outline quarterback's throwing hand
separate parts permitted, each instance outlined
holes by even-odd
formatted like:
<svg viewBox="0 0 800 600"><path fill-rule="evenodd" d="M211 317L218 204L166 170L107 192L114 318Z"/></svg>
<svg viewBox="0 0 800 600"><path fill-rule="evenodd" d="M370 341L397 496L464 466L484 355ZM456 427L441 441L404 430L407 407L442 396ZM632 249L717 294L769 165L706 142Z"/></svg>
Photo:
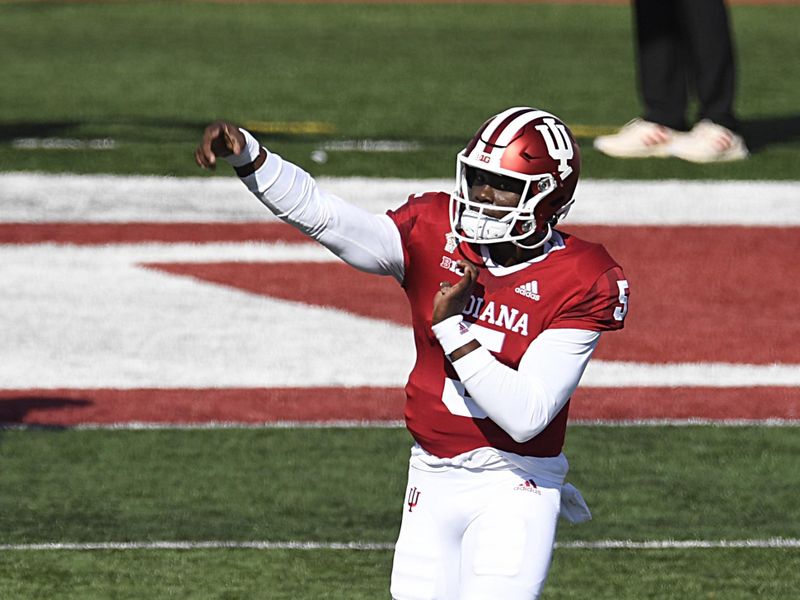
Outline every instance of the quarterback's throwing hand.
<svg viewBox="0 0 800 600"><path fill-rule="evenodd" d="M216 158L241 153L245 146L245 139L238 127L225 121L216 121L205 128L201 143L197 147L194 154L196 163L203 169L214 169L216 165Z"/></svg>
<svg viewBox="0 0 800 600"><path fill-rule="evenodd" d="M463 277L455 284L445 281L440 282L440 290L435 295L433 301L433 310L432 323L436 324L452 316L461 314L470 296L478 275L477 267L469 261L461 260L457 263L464 272Z"/></svg>

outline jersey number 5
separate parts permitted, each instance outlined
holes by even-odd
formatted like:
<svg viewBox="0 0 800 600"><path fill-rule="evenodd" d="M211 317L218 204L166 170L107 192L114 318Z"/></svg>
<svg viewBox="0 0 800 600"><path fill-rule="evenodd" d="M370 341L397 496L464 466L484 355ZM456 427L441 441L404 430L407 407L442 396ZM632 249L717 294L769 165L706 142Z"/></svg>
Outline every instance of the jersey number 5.
<svg viewBox="0 0 800 600"><path fill-rule="evenodd" d="M618 280L617 284L619 291L619 297L618 297L620 306L616 307L613 314L615 320L620 321L624 320L628 310L628 293L629 285L627 280Z"/></svg>

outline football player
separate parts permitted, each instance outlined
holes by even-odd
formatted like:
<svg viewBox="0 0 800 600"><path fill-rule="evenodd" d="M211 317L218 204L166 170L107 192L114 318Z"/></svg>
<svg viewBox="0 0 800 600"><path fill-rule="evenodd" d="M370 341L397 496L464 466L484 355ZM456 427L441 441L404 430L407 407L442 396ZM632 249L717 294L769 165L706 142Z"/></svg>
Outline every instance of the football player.
<svg viewBox="0 0 800 600"><path fill-rule="evenodd" d="M250 133L222 120L208 126L194 156L199 166L213 169L219 156L229 162L252 193L277 216L306 233L357 269L395 277L407 294L411 308L417 359L406 386L405 420L413 439L401 528L394 555L390 594L397 600L529 600L538 597L548 574L559 514L577 522L591 516L578 491L564 481L569 466L562 451L570 398L603 331L622 329L628 306L628 284L622 270L603 247L555 229L571 205L581 169L580 151L568 127L558 117L536 108L514 107L489 118L457 156L455 191L419 193L385 215L373 215L321 190L309 174L261 146Z"/></svg>

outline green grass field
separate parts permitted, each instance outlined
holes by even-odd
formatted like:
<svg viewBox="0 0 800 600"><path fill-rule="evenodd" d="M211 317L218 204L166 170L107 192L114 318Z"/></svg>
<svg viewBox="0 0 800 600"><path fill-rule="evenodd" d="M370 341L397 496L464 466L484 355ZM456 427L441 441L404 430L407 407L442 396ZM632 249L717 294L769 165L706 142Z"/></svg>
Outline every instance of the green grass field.
<svg viewBox="0 0 800 600"><path fill-rule="evenodd" d="M15 574L3 579L5 597L82 599L201 598L225 599L266 598L277 600L314 599L363 600L386 598L391 562L390 551L234 550L155 551L145 550L72 552L46 551L4 560L0 567ZM641 551L625 550L591 551L566 549L557 551L543 600L591 598L606 600L674 599L678 598L750 600L756 598L794 598L797 590L797 550L766 549L676 550Z"/></svg>
<svg viewBox="0 0 800 600"><path fill-rule="evenodd" d="M732 7L740 69L739 114L753 157L742 164L700 166L669 159L619 162L591 150L592 132L618 126L637 115L630 14L627 6L559 5L232 5L180 2L78 3L4 2L0 4L0 82L0 171L30 171L201 176L190 156L206 122L221 117L252 125L267 145L318 175L451 177L455 155L485 117L509 105L528 104L552 110L576 127L583 147L585 178L800 180L800 84L794 64L800 52L800 6ZM262 598L303 600L388 598L391 550L209 549L46 550L10 547L29 544L177 541L361 542L391 544L399 528L410 436L401 429L262 429L130 431L0 429L0 599ZM581 526L562 525L545 600L790 599L800 595L800 548L583 549L568 546L576 541L757 540L800 537L800 438L796 427L603 427L573 426L567 436L572 481L584 492L595 519ZM409 152L329 151L326 164L312 163L310 155L332 141L385 140L418 144ZM79 149L26 148L48 139L68 140ZM113 150L90 149L91 140L113 140ZM297 131L309 123L324 123L327 133Z"/></svg>
<svg viewBox="0 0 800 600"><path fill-rule="evenodd" d="M799 80L792 76L792 57L800 56L800 6L737 6L732 9L740 67L738 107L753 158L743 164L698 166L674 160L618 161L592 151L591 132L621 125L637 114L630 12L627 6L553 5L229 5L178 2L103 4L16 3L0 4L0 32L5 43L0 68L0 169L198 175L189 155L205 123L216 118L269 123L263 138L271 147L318 174L418 177L450 177L454 156L484 119L507 106L522 104L548 108L573 125L581 136L585 157L584 173L589 177L660 178L797 179L800 150ZM313 164L309 154L331 141L365 140L415 141L418 147L409 153L332 151L326 164ZM114 139L114 150L18 149L14 140L56 138L83 141ZM285 123L326 123L331 133L289 133Z"/></svg>
<svg viewBox="0 0 800 600"><path fill-rule="evenodd" d="M3 468L0 474L0 528L4 544L170 541L275 541L392 543L397 533L402 503L409 435L401 429L130 431L3 431L0 440ZM618 428L577 426L570 429L567 450L573 464L570 480L584 490L595 520L578 526L561 523L559 543L608 540L744 540L800 537L800 507L795 500L800 478L796 465L800 444L795 428L723 427L636 427ZM123 598L384 598L392 559L390 550L141 549L137 550L0 550L0 581L6 597ZM558 548L545 598L789 598L800 584L800 549L719 548L628 550L564 548Z"/></svg>

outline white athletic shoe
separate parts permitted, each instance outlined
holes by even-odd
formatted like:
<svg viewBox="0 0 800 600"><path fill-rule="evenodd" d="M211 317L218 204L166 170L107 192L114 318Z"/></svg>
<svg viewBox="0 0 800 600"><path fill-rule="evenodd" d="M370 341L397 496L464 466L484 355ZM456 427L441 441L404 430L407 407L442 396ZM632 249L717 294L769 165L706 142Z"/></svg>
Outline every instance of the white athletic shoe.
<svg viewBox="0 0 800 600"><path fill-rule="evenodd" d="M728 129L709 120L702 120L694 126L690 132L676 134L670 148L671 155L684 160L697 163L706 163L744 160L750 155L742 137Z"/></svg>
<svg viewBox="0 0 800 600"><path fill-rule="evenodd" d="M594 148L607 155L620 158L670 157L670 146L677 131L662 125L637 118L629 122L615 134L600 136L594 139Z"/></svg>

